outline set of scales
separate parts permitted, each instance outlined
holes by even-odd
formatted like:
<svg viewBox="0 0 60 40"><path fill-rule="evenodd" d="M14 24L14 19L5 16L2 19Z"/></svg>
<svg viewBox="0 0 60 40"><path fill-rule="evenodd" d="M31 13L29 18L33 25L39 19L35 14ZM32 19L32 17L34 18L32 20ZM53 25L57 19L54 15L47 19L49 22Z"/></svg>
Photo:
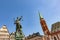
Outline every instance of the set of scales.
<svg viewBox="0 0 60 40"><path fill-rule="evenodd" d="M22 27L20 23L20 22L22 18L22 16L19 18L18 16L14 23L15 25L16 23L16 29L15 36L15 40L24 40L23 37L24 39L24 35L22 31Z"/></svg>

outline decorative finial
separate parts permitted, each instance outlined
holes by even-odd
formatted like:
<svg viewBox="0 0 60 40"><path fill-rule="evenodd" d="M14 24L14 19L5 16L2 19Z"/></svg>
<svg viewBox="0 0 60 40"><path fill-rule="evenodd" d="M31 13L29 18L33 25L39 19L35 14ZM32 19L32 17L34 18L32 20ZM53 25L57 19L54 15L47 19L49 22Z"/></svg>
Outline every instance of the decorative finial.
<svg viewBox="0 0 60 40"><path fill-rule="evenodd" d="M39 16L39 18L43 18L43 17L39 11L38 10Z"/></svg>

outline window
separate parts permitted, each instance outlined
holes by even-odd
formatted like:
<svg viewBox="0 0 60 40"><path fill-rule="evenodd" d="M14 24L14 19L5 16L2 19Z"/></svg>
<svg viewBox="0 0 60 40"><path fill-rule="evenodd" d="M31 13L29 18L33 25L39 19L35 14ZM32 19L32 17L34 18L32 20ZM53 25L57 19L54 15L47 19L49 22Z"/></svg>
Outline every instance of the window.
<svg viewBox="0 0 60 40"><path fill-rule="evenodd" d="M35 40L37 40L36 38Z"/></svg>
<svg viewBox="0 0 60 40"><path fill-rule="evenodd" d="M54 39L55 40L57 40L55 36Z"/></svg>

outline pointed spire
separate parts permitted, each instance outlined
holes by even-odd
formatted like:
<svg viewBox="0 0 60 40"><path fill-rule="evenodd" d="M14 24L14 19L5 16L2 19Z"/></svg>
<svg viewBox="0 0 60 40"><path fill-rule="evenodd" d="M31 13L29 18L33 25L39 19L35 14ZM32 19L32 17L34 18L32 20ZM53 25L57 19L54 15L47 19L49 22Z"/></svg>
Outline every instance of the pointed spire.
<svg viewBox="0 0 60 40"><path fill-rule="evenodd" d="M42 17L43 19L43 17L39 11L38 10L40 20Z"/></svg>

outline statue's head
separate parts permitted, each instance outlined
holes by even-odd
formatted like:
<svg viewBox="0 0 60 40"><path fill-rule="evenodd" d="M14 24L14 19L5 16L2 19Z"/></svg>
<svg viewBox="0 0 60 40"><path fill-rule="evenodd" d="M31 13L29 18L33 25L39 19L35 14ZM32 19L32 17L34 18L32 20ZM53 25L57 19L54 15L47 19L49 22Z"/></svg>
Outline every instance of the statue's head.
<svg viewBox="0 0 60 40"><path fill-rule="evenodd" d="M16 20L14 24L20 24L20 21Z"/></svg>
<svg viewBox="0 0 60 40"><path fill-rule="evenodd" d="M22 18L22 15L19 19L19 17L16 18L18 19L16 19L14 24L20 24L20 22Z"/></svg>

